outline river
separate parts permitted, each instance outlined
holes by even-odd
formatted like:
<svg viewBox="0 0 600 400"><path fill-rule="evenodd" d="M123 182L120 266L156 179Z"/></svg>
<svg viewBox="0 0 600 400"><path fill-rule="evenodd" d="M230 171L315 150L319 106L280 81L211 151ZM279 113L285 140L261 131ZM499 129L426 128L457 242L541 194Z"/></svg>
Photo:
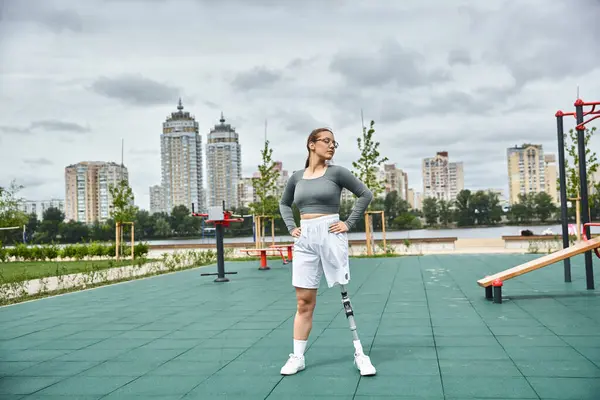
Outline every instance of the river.
<svg viewBox="0 0 600 400"><path fill-rule="evenodd" d="M445 237L456 237L460 239L485 238L500 238L506 235L518 235L521 230L529 229L535 234L541 234L546 230L550 230L555 234L561 234L561 224L538 226L533 225L488 227L441 229L426 229L386 232L386 239L422 238ZM150 244L158 245L204 243L214 243L216 239L212 238L196 239L166 240L152 240L146 241ZM225 238L224 243L239 242L254 242L253 237L238 237L234 238ZM348 234L348 239L365 239L365 232L352 232ZM291 241L292 237L288 235L275 236L275 242ZM375 239L381 239L381 232L374 232ZM265 241L270 242L271 238L270 234L266 234Z"/></svg>

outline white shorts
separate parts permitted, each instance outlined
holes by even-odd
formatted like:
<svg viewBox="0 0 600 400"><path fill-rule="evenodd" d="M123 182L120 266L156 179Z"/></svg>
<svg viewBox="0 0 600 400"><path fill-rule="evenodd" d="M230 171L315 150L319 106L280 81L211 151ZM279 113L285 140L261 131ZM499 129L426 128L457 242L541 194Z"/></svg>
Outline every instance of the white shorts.
<svg viewBox="0 0 600 400"><path fill-rule="evenodd" d="M307 220L301 220L301 236L294 239L292 274L292 283L294 287L315 289L319 287L323 273L330 288L337 284L343 285L348 283L350 278L347 233L329 233L329 225L340 221L338 214L334 214Z"/></svg>

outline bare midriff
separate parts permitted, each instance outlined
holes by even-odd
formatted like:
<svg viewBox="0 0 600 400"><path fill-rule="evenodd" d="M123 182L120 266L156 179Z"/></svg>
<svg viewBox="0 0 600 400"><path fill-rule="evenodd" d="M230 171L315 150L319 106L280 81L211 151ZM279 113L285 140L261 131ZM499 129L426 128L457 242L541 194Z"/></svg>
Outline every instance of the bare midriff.
<svg viewBox="0 0 600 400"><path fill-rule="evenodd" d="M305 215L301 215L301 219L312 219L321 217L326 216L331 214L303 214Z"/></svg>

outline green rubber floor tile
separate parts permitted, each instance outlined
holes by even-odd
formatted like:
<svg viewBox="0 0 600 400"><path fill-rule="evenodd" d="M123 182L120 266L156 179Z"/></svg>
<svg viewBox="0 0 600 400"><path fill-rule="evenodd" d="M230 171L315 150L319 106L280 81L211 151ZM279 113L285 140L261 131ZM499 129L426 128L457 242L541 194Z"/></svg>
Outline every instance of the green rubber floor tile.
<svg viewBox="0 0 600 400"><path fill-rule="evenodd" d="M377 370L377 376L382 377L424 376L440 376L438 361L434 359L414 359L409 361L391 358L392 357L386 358L387 357L377 358L371 357L371 361ZM351 369L355 370L355 366L353 364Z"/></svg>
<svg viewBox="0 0 600 400"><path fill-rule="evenodd" d="M303 371L295 375L285 377L281 381L273 390L269 397L276 399L283 398L288 395L304 395L306 399L315 396L324 396L339 395L350 396L354 394L359 380L359 375L357 369L354 373L344 376L316 376L302 373Z"/></svg>
<svg viewBox="0 0 600 400"><path fill-rule="evenodd" d="M573 336L561 336L561 339L570 345L574 347L579 347L577 346L585 347L589 347L600 346L600 335L588 336L579 336L575 335Z"/></svg>
<svg viewBox="0 0 600 400"><path fill-rule="evenodd" d="M129 396L151 396L178 395L182 396L191 390L207 378L204 376L155 376L143 376L130 382L111 393L114 397Z"/></svg>
<svg viewBox="0 0 600 400"><path fill-rule="evenodd" d="M92 350L100 350L109 349L107 350L122 349L127 350L142 346L153 340L148 338L142 339L133 339L123 338L117 337L119 338L111 338L103 339L87 347L87 349Z"/></svg>
<svg viewBox="0 0 600 400"><path fill-rule="evenodd" d="M23 350L19 350L0 353L0 362L15 361L22 361L41 362L51 360L60 357L73 351L74 350L62 350L40 349L27 349Z"/></svg>
<svg viewBox="0 0 600 400"><path fill-rule="evenodd" d="M487 327L483 326L468 327L452 326L433 326L433 333L436 337L439 336L458 336L462 337L471 336L487 336L492 335L490 331Z"/></svg>
<svg viewBox="0 0 600 400"><path fill-rule="evenodd" d="M186 350L197 346L205 341L207 339L169 339L159 338L139 346L140 349L157 349L161 350L180 349Z"/></svg>
<svg viewBox="0 0 600 400"><path fill-rule="evenodd" d="M0 361L0 377L5 376L14 375L21 371L40 363L36 361Z"/></svg>
<svg viewBox="0 0 600 400"><path fill-rule="evenodd" d="M91 368L100 363L96 361L76 361L72 362L52 361L46 361L22 370L15 373L14 376L32 376L36 377L51 376L70 376L75 375Z"/></svg>
<svg viewBox="0 0 600 400"><path fill-rule="evenodd" d="M220 396L220 398L227 399L231 396L246 396L243 398L249 398L262 396L263 400L273 389L282 378L280 375L274 376L267 376L263 377L259 380L254 376L239 376L235 377L230 375L221 374L212 376L201 383L188 393L185 398L199 398L203 399L212 396Z"/></svg>
<svg viewBox="0 0 600 400"><path fill-rule="evenodd" d="M517 335L513 336L497 336L497 340L501 345L509 347L552 347L556 346L560 347L565 346L569 347L570 345L558 336L550 336L546 335L542 336L528 335Z"/></svg>
<svg viewBox="0 0 600 400"><path fill-rule="evenodd" d="M17 377L11 376L9 377L0 378L0 396L22 394L20 395L31 394L47 387L65 378L60 376L38 377Z"/></svg>
<svg viewBox="0 0 600 400"><path fill-rule="evenodd" d="M175 358L180 355L184 354L187 350L183 349L158 349L138 348L134 348L111 359L114 361L136 361L153 363L156 362L165 362Z"/></svg>
<svg viewBox="0 0 600 400"><path fill-rule="evenodd" d="M442 384L439 376L376 376L372 377L363 377L360 381L356 393L357 396L372 395L402 395L403 397L398 396L398 398L410 397L433 398L439 397L443 398Z"/></svg>
<svg viewBox="0 0 600 400"><path fill-rule="evenodd" d="M246 349L242 348L225 348L217 349L196 347L185 352L173 358L173 360L184 361L209 362L216 362L221 363L230 361L240 356Z"/></svg>
<svg viewBox="0 0 600 400"><path fill-rule="evenodd" d="M590 361L582 359L578 361L566 361L544 360L528 360L526 361L516 360L515 363L525 377L566 377L593 378L600 379L600 368Z"/></svg>
<svg viewBox="0 0 600 400"><path fill-rule="evenodd" d="M159 361L138 360L130 361L123 361L109 360L86 370L81 373L81 375L86 376L106 377L107 376L121 376L136 377L141 376L159 366L163 362Z"/></svg>
<svg viewBox="0 0 600 400"><path fill-rule="evenodd" d="M67 378L48 387L42 390L37 394L42 395L106 395L136 378L133 377L125 376L118 376L100 377L79 375Z"/></svg>
<svg viewBox="0 0 600 400"><path fill-rule="evenodd" d="M465 346L447 347L438 346L437 349L439 360L486 360L492 362L498 360L503 360L507 361L510 360L509 356L499 344L495 346L482 346L470 348Z"/></svg>
<svg viewBox="0 0 600 400"><path fill-rule="evenodd" d="M444 391L447 398L458 397L470 398L477 397L504 399L538 399L536 392L531 387L526 379L522 377L488 376L472 375L470 376L443 376Z"/></svg>
<svg viewBox="0 0 600 400"><path fill-rule="evenodd" d="M530 377L528 379L533 388L535 389L541 399L571 400L598 400L600 392L600 379L594 378L560 378L552 377L544 378Z"/></svg>
<svg viewBox="0 0 600 400"><path fill-rule="evenodd" d="M499 377L503 376L508 377L522 377L523 375L515 365L512 360L476 360L466 359L462 360L458 359L439 359L439 367L441 371L442 377L451 376L476 376Z"/></svg>
<svg viewBox="0 0 600 400"><path fill-rule="evenodd" d="M547 360L580 362L585 359L582 355L573 348L564 346L559 347L555 346L548 346L544 347L540 346L531 347L525 346L504 346L505 350L512 359L516 361L519 360Z"/></svg>
<svg viewBox="0 0 600 400"><path fill-rule="evenodd" d="M202 339L207 339L213 337L223 331L221 330L175 330L165 335L160 337L160 339L166 339L164 340L173 339L191 339L195 340Z"/></svg>
<svg viewBox="0 0 600 400"><path fill-rule="evenodd" d="M498 338L493 336L467 336L463 337L457 336L435 336L435 344L440 347L494 347L498 346ZM474 351L478 351L475 348Z"/></svg>
<svg viewBox="0 0 600 400"><path fill-rule="evenodd" d="M47 395L34 394L21 398L24 400L98 400L104 397L101 395L76 395L72 396L66 395Z"/></svg>
<svg viewBox="0 0 600 400"><path fill-rule="evenodd" d="M172 376L209 376L215 373L225 366L228 362L208 362L188 361L172 360L152 368L146 375L151 376L151 375Z"/></svg>
<svg viewBox="0 0 600 400"><path fill-rule="evenodd" d="M373 341L373 347L379 347L377 346L388 347L417 347L419 346L432 347L435 345L433 336L417 335L414 336L410 335L377 335Z"/></svg>
<svg viewBox="0 0 600 400"><path fill-rule="evenodd" d="M66 361L104 361L115 357L128 351L127 349L97 349L85 348L87 349L76 350L61 356L54 359L57 361Z"/></svg>
<svg viewBox="0 0 600 400"><path fill-rule="evenodd" d="M68 339L100 339L98 340L104 339L118 335L119 333L118 331L100 330L85 330L78 332L74 333L66 337Z"/></svg>

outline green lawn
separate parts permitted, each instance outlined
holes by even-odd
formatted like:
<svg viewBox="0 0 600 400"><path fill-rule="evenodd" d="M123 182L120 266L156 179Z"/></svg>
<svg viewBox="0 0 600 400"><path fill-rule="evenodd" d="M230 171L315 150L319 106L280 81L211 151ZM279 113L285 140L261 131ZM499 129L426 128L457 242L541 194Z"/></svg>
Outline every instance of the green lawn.
<svg viewBox="0 0 600 400"><path fill-rule="evenodd" d="M112 268L125 266L140 262L144 263L154 261L146 259L142 260L139 259L132 262L131 260L122 260L118 262L113 260L73 261L58 262L52 261L9 262L4 263L0 263L0 283L5 283L20 282L28 280L76 273L87 272L93 270L102 270Z"/></svg>

